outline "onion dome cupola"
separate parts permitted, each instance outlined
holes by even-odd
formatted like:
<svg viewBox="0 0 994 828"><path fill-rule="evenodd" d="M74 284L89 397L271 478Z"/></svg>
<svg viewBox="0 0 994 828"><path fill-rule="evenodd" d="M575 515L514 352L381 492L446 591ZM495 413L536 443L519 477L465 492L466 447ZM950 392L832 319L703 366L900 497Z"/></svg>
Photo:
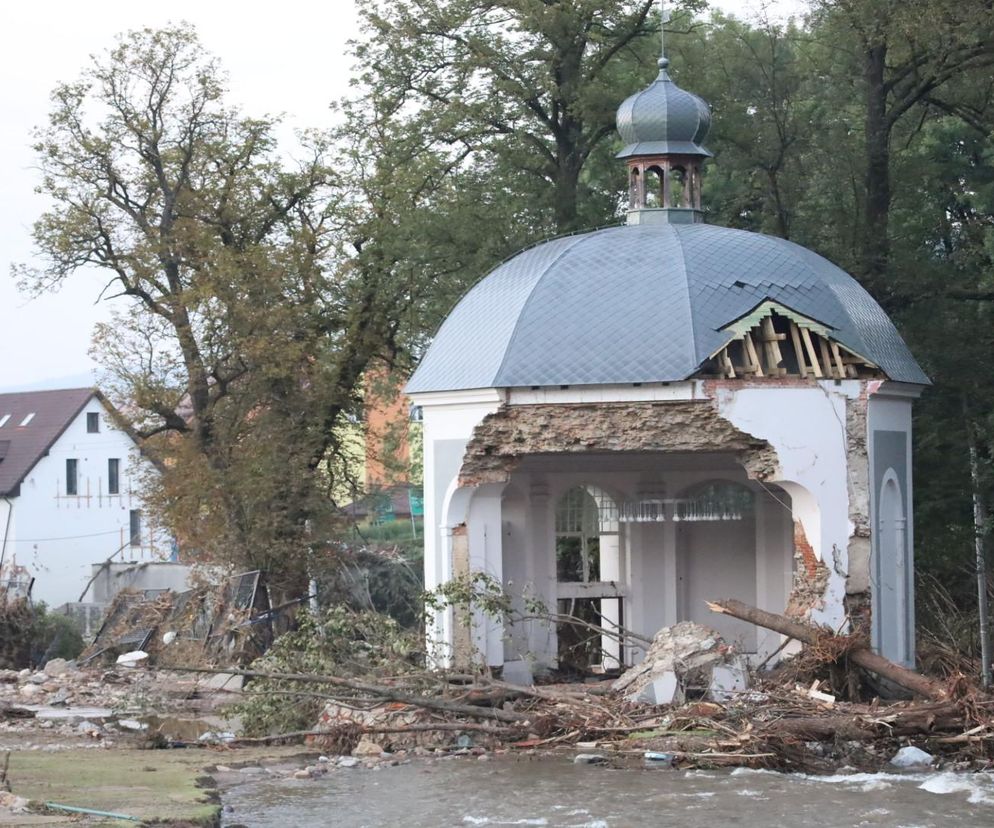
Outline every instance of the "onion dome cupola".
<svg viewBox="0 0 994 828"><path fill-rule="evenodd" d="M653 222L690 223L701 221L701 163L712 154L702 145L711 124L710 107L703 99L682 89L673 82L667 71L669 62L664 53L658 61L659 75L648 88L631 96L622 103L617 112L617 129L626 146L616 156L627 161L629 172L629 224L640 224Z"/></svg>

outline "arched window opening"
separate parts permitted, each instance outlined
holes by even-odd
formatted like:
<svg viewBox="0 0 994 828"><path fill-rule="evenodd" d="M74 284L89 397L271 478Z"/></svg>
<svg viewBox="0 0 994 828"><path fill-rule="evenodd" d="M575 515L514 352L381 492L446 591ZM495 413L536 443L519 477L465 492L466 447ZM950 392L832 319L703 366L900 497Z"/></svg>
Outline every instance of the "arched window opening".
<svg viewBox="0 0 994 828"><path fill-rule="evenodd" d="M618 509L611 496L597 488L577 486L564 493L557 504L555 517L557 576L559 581L587 583L600 580L601 572L600 558L601 536L606 535L616 535L618 531Z"/></svg>
<svg viewBox="0 0 994 828"><path fill-rule="evenodd" d="M641 205L640 190L641 178L639 170L633 167L630 172L629 189L629 205L630 209L636 209Z"/></svg>
<svg viewBox="0 0 994 828"><path fill-rule="evenodd" d="M661 167L654 165L646 169L645 186L645 206L652 208L657 208L665 206L664 191L664 172Z"/></svg>
<svg viewBox="0 0 994 828"><path fill-rule="evenodd" d="M681 166L675 166L670 169L669 182L670 197L668 206L676 207L685 206L689 206L687 199L689 195L688 184L688 176L685 168Z"/></svg>

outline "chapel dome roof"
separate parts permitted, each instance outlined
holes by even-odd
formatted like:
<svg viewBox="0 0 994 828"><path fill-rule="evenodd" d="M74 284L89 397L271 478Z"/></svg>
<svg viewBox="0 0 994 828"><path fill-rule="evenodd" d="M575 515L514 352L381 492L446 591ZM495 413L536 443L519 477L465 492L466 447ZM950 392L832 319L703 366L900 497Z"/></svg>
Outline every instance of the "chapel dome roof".
<svg viewBox="0 0 994 828"><path fill-rule="evenodd" d="M678 87L667 74L667 58L661 58L659 75L648 88L629 97L622 103L617 112L617 129L625 145L617 157L672 155L685 155L710 157L711 153L701 145L709 130L711 121L710 107L703 99Z"/></svg>
<svg viewBox="0 0 994 828"><path fill-rule="evenodd" d="M854 279L828 260L785 239L709 225L662 223L613 227L543 242L510 258L475 285L449 314L408 385L408 393L499 387L617 384L678 381L689 378L733 337L725 328L768 299L827 326L834 340L877 365L891 380L925 385L928 381L883 309Z"/></svg>

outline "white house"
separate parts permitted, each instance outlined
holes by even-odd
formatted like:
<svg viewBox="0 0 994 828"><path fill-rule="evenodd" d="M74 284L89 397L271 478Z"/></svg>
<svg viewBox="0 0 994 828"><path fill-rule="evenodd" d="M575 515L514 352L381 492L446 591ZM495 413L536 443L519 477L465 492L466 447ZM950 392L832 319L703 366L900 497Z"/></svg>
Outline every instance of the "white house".
<svg viewBox="0 0 994 828"><path fill-rule="evenodd" d="M826 259L787 240L705 224L701 207L701 170L710 115L707 103L673 84L662 58L658 79L622 104L617 114L631 199L625 224L545 241L505 261L470 290L444 322L406 390L424 415L425 575L429 590L462 575L484 573L505 588L520 611L496 618L477 611L467 629L451 609L435 612L429 643L439 664L474 656L495 667L524 658L551 665L610 667L639 660L649 639L663 626L689 619L715 628L758 662L777 653L780 636L708 610L706 601L729 598L843 629L855 624L868 631L877 650L902 664L914 663L911 443L911 405L928 381L879 304L851 277ZM580 648L571 628L534 612L535 599L552 612L635 632L620 645L609 636Z"/></svg>
<svg viewBox="0 0 994 828"><path fill-rule="evenodd" d="M0 582L24 582L34 578L32 597L53 607L79 600L93 573L93 566L113 557L115 562L168 560L173 553L170 538L150 522L140 495L142 476L155 472L104 397L93 388L0 394Z"/></svg>

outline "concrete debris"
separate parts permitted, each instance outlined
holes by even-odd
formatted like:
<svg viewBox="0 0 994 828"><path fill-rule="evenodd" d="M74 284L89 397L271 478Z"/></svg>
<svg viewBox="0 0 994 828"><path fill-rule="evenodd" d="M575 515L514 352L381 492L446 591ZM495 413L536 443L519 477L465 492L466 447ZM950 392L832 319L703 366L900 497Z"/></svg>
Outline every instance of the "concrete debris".
<svg viewBox="0 0 994 828"><path fill-rule="evenodd" d="M748 689L748 668L742 656L734 656L725 664L718 664L714 666L708 693L709 697L715 701L722 702L732 699L735 695Z"/></svg>
<svg viewBox="0 0 994 828"><path fill-rule="evenodd" d="M612 686L614 692L622 694L629 700L657 704L679 704L686 690L707 691L712 687L714 669L720 665L732 664L732 673L738 672L744 681L745 676L744 663L714 630L692 622L681 622L673 626L661 629L656 635L643 661L623 674ZM721 674L722 683L735 681L731 674ZM719 688L719 693L728 691Z"/></svg>
<svg viewBox="0 0 994 828"><path fill-rule="evenodd" d="M935 761L935 757L928 753L914 746L904 746L890 759L890 764L898 767L905 768L925 766L929 766Z"/></svg>
<svg viewBox="0 0 994 828"><path fill-rule="evenodd" d="M119 665L131 668L139 666L148 659L148 653L140 650L136 650L121 654L115 662Z"/></svg>

